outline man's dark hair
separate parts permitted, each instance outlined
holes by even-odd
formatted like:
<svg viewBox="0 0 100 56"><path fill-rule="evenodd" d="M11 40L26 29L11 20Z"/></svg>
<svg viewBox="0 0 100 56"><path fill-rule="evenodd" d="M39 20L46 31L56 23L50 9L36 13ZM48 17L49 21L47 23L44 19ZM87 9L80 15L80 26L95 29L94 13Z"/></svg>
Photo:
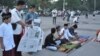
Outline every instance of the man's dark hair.
<svg viewBox="0 0 100 56"><path fill-rule="evenodd" d="M55 33L56 31L56 29L55 28L51 28L51 33Z"/></svg>
<svg viewBox="0 0 100 56"><path fill-rule="evenodd" d="M2 13L2 19L3 21L7 19L11 18L11 13L9 12L5 13Z"/></svg>
<svg viewBox="0 0 100 56"><path fill-rule="evenodd" d="M17 7L19 5L25 5L25 2L23 1L18 1L17 3Z"/></svg>
<svg viewBox="0 0 100 56"><path fill-rule="evenodd" d="M68 26L67 22L65 25L64 23L64 26Z"/></svg>
<svg viewBox="0 0 100 56"><path fill-rule="evenodd" d="M30 5L29 8L36 8L36 5L32 4L34 5Z"/></svg>
<svg viewBox="0 0 100 56"><path fill-rule="evenodd" d="M71 26L74 27L75 29L79 27L75 24L76 25Z"/></svg>
<svg viewBox="0 0 100 56"><path fill-rule="evenodd" d="M57 31L60 27L61 26L56 26Z"/></svg>

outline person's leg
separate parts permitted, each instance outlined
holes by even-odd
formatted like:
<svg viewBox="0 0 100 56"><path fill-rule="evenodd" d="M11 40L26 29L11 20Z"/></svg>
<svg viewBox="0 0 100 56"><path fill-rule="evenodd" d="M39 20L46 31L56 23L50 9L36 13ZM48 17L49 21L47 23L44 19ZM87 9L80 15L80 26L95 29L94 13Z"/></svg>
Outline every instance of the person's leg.
<svg viewBox="0 0 100 56"><path fill-rule="evenodd" d="M54 24L56 24L56 16L54 19Z"/></svg>
<svg viewBox="0 0 100 56"><path fill-rule="evenodd" d="M14 39L16 47L15 45L15 56L22 56L20 51L19 53L17 50L21 37L20 35L14 35Z"/></svg>
<svg viewBox="0 0 100 56"><path fill-rule="evenodd" d="M3 51L3 56L10 56L10 55L9 51Z"/></svg>
<svg viewBox="0 0 100 56"><path fill-rule="evenodd" d="M14 51L16 50L13 49L8 51L3 51L3 56L15 56L15 52Z"/></svg>
<svg viewBox="0 0 100 56"><path fill-rule="evenodd" d="M55 17L55 25L57 21L57 17Z"/></svg>
<svg viewBox="0 0 100 56"><path fill-rule="evenodd" d="M47 46L46 48L50 50L56 51L57 49L57 47L53 46Z"/></svg>
<svg viewBox="0 0 100 56"><path fill-rule="evenodd" d="M59 46L61 44L61 40L57 40L55 41L57 46Z"/></svg>
<svg viewBox="0 0 100 56"><path fill-rule="evenodd" d="M65 16L63 16L63 20L65 20Z"/></svg>
<svg viewBox="0 0 100 56"><path fill-rule="evenodd" d="M11 55L14 56L15 56L15 51L14 47L11 51Z"/></svg>
<svg viewBox="0 0 100 56"><path fill-rule="evenodd" d="M67 18L67 22L69 22L69 17L70 19L69 15Z"/></svg>
<svg viewBox="0 0 100 56"><path fill-rule="evenodd" d="M68 40L64 38L65 39L61 39L61 41L60 45L65 44L69 42L69 40Z"/></svg>
<svg viewBox="0 0 100 56"><path fill-rule="evenodd" d="M53 18L53 25L54 23L54 16Z"/></svg>

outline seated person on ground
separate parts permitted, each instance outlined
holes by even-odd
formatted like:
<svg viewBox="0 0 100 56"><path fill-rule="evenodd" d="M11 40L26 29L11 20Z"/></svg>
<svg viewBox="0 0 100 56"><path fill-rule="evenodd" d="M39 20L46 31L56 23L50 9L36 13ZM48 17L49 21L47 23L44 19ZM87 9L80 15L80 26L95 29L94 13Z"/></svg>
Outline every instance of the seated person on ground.
<svg viewBox="0 0 100 56"><path fill-rule="evenodd" d="M70 34L67 24L66 26L65 24L64 29L65 27L64 32L64 38L62 39L65 39L69 41L69 42L73 40L75 36Z"/></svg>
<svg viewBox="0 0 100 56"><path fill-rule="evenodd" d="M43 48L45 48L53 50L57 50L56 43L54 39L55 39L54 35L56 31L56 30L57 29L53 28L52 27L51 32L49 35L48 34L45 40L45 42Z"/></svg>
<svg viewBox="0 0 100 56"><path fill-rule="evenodd" d="M62 27L58 26L56 28L57 36L58 34L57 39L60 39L61 37L60 30L61 32L61 28ZM62 35L63 35L63 34L62 33Z"/></svg>
<svg viewBox="0 0 100 56"><path fill-rule="evenodd" d="M76 24L72 26L69 28L69 33L77 38L76 39L80 38L79 37L75 31L78 27Z"/></svg>
<svg viewBox="0 0 100 56"><path fill-rule="evenodd" d="M68 32L65 31L68 31L68 24L64 24L64 28L62 28L59 35L59 39L61 42L61 44L59 45L67 43L68 41L69 43L69 38L68 37L69 35ZM71 34L70 33L70 35L71 35ZM67 36L67 35L68 35L68 36Z"/></svg>

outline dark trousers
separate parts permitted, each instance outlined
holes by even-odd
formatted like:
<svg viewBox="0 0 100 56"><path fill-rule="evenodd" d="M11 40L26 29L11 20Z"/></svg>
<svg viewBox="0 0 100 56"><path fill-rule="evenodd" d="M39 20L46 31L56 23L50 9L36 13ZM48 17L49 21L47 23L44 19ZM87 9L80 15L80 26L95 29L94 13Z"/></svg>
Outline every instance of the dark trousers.
<svg viewBox="0 0 100 56"><path fill-rule="evenodd" d="M14 39L16 47L15 45L15 56L22 56L21 52L18 52L17 50L19 43L21 39L21 35L14 35Z"/></svg>
<svg viewBox="0 0 100 56"><path fill-rule="evenodd" d="M6 51L4 49L3 53L3 56L15 56L15 50L13 48L12 50Z"/></svg>
<svg viewBox="0 0 100 56"><path fill-rule="evenodd" d="M53 24L56 24L56 17L53 17Z"/></svg>
<svg viewBox="0 0 100 56"><path fill-rule="evenodd" d="M69 43L69 40L68 40L64 38L65 39L61 39L61 41L60 45L64 44Z"/></svg>
<svg viewBox="0 0 100 56"><path fill-rule="evenodd" d="M70 16L68 16L67 19L68 23L70 19Z"/></svg>

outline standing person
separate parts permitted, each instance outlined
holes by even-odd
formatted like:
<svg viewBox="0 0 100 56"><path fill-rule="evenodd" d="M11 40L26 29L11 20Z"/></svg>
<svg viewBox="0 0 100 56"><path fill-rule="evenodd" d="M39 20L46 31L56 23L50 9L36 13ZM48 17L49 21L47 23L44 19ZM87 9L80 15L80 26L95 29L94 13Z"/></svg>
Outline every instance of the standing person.
<svg viewBox="0 0 100 56"><path fill-rule="evenodd" d="M11 21L14 31L14 39L16 47L15 48L15 56L22 56L21 53L22 52L17 52L17 48L19 44L20 40L22 36L22 30L25 26L25 24L22 20L22 17L20 11L24 8L25 2L23 1L18 1L17 4L16 8L12 9L11 12L12 16L11 17Z"/></svg>
<svg viewBox="0 0 100 56"><path fill-rule="evenodd" d="M67 19L66 18L66 11L64 9L63 14L63 20Z"/></svg>
<svg viewBox="0 0 100 56"><path fill-rule="evenodd" d="M71 11L70 14L70 25L72 25L73 19L75 12L76 11Z"/></svg>
<svg viewBox="0 0 100 56"><path fill-rule="evenodd" d="M70 18L70 11L67 11L67 22L69 22Z"/></svg>
<svg viewBox="0 0 100 56"><path fill-rule="evenodd" d="M35 26L40 26L41 20L39 17L39 16L36 12L36 6L35 5L31 5L29 8L29 10L25 18L26 22L27 23L32 24L32 22L33 22Z"/></svg>
<svg viewBox="0 0 100 56"><path fill-rule="evenodd" d="M11 20L11 13L3 13L2 16L2 20L3 22L0 26L0 41L1 47L3 50L3 56L15 56L15 52L14 51L15 45L13 37L13 31L12 26L10 22ZM9 32L9 33L8 34L8 32Z"/></svg>
<svg viewBox="0 0 100 56"><path fill-rule="evenodd" d="M55 10L54 8L52 11L53 23L54 24L56 24L57 12L56 8Z"/></svg>

